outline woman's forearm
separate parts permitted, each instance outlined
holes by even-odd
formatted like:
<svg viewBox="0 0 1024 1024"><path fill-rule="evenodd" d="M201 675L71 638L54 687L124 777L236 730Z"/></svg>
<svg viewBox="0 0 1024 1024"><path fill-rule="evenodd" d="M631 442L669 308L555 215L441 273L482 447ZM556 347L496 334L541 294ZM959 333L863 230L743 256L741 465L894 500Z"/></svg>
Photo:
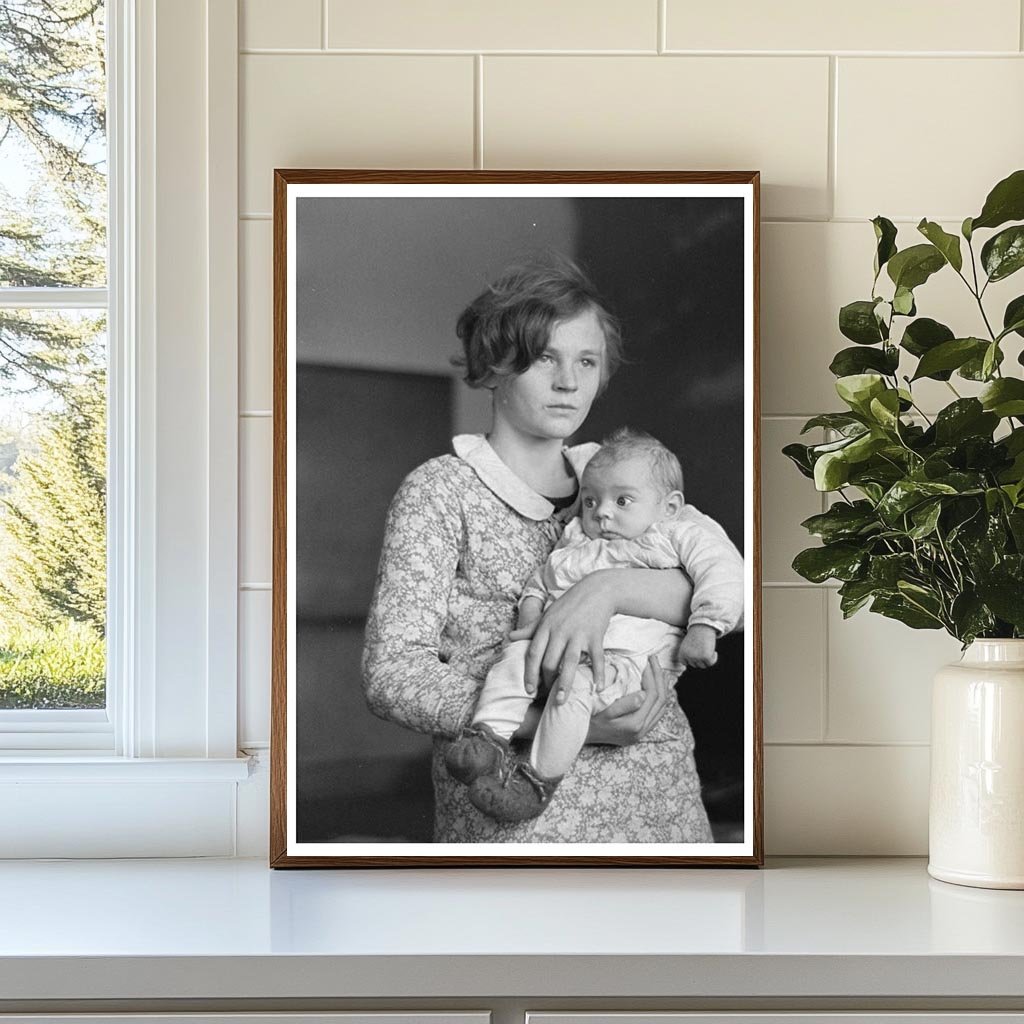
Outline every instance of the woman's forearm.
<svg viewBox="0 0 1024 1024"><path fill-rule="evenodd" d="M683 571L679 569L637 569L601 569L602 585L612 588L615 611L620 614L657 619L674 626L685 626L689 616L693 587Z"/></svg>

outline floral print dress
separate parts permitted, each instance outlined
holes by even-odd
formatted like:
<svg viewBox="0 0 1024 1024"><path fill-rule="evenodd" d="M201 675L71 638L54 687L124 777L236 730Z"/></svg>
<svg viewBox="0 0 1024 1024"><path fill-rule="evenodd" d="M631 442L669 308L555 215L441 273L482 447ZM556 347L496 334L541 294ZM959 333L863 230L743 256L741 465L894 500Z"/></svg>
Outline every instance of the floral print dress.
<svg viewBox="0 0 1024 1024"><path fill-rule="evenodd" d="M586 745L541 816L525 823L501 824L483 815L468 802L466 788L447 775L443 756L446 745L470 720L484 679L515 624L517 602L526 579L545 561L572 511L556 513L551 503L528 487L501 461L482 435L463 435L452 440L455 454L429 460L404 480L389 509L375 593L368 620L363 665L368 707L379 717L434 737L432 772L435 795L435 843L693 843L713 841L701 798L690 726L675 703L641 742L625 747ZM565 456L578 476L597 445L565 449Z"/></svg>

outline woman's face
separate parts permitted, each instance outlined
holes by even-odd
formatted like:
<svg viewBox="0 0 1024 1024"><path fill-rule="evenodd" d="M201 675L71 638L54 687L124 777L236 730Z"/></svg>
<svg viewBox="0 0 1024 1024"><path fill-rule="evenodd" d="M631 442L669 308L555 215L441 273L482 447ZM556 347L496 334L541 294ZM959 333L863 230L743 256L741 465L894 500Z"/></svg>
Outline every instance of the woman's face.
<svg viewBox="0 0 1024 1024"><path fill-rule="evenodd" d="M552 329L547 347L522 374L502 379L494 391L494 419L528 438L563 439L571 435L582 425L601 386L605 359L605 339L596 315L592 310L587 310L568 320L556 323Z"/></svg>

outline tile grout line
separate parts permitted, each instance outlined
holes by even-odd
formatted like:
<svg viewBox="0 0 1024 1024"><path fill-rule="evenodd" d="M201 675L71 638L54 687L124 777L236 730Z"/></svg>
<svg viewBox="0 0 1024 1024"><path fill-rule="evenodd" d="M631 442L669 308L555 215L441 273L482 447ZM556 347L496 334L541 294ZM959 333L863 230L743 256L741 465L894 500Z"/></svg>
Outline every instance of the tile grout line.
<svg viewBox="0 0 1024 1024"><path fill-rule="evenodd" d="M829 220L834 220L836 209L836 191L838 152L838 58L830 55L828 69L828 107L827 170L826 168L828 200Z"/></svg>
<svg viewBox="0 0 1024 1024"><path fill-rule="evenodd" d="M685 58L701 57L722 58L754 58L768 61L786 59L818 59L831 57L888 60L952 58L974 60L1003 60L1020 57L1020 50L990 51L891 51L883 53L876 51L780 50L667 50L660 52L656 49L521 49L517 50L487 49L482 50L351 47L240 47L239 54L249 56L277 55L380 56L470 56L477 55L515 57L610 57L633 56L655 58L661 56Z"/></svg>
<svg viewBox="0 0 1024 1024"><path fill-rule="evenodd" d="M829 654L830 656L828 605L830 597L830 590L824 589L821 595L822 617L822 633L821 652L822 656L821 673L821 692L820 735L822 744L827 742L830 729Z"/></svg>
<svg viewBox="0 0 1024 1024"><path fill-rule="evenodd" d="M1021 52L1024 52L1024 0L1021 0L1020 8L1018 13L1019 27L1019 48Z"/></svg>
<svg viewBox="0 0 1024 1024"><path fill-rule="evenodd" d="M482 54L476 54L474 58L474 109L473 113L474 121L474 167L479 170L484 167L483 136L483 103L484 73L484 59Z"/></svg>
<svg viewBox="0 0 1024 1024"><path fill-rule="evenodd" d="M328 47L328 12L329 0L322 0L321 7L321 51L327 51Z"/></svg>
<svg viewBox="0 0 1024 1024"><path fill-rule="evenodd" d="M657 0L657 54L662 55L666 52L667 46L667 0Z"/></svg>

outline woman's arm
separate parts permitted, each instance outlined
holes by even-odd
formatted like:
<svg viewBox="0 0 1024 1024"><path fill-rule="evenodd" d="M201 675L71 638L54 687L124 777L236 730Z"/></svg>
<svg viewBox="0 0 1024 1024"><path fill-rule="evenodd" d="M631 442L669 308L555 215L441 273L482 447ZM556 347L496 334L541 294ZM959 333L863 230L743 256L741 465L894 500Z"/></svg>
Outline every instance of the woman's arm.
<svg viewBox="0 0 1024 1024"><path fill-rule="evenodd" d="M535 630L526 658L525 681L527 692L535 693L542 680L550 682L562 677L572 680L582 652L589 655L596 687L600 688L604 681L603 639L612 615L617 613L657 619L678 626L686 624L693 587L682 570L624 569L602 569L588 575L559 598L549 607Z"/></svg>
<svg viewBox="0 0 1024 1024"><path fill-rule="evenodd" d="M414 471L403 483L389 508L375 592L367 623L363 660L364 687L368 706L375 715L418 732L455 736L470 718L478 687L474 679L452 670L439 659L439 643L448 615L448 600L454 583L461 541L460 505L436 464L429 463Z"/></svg>

